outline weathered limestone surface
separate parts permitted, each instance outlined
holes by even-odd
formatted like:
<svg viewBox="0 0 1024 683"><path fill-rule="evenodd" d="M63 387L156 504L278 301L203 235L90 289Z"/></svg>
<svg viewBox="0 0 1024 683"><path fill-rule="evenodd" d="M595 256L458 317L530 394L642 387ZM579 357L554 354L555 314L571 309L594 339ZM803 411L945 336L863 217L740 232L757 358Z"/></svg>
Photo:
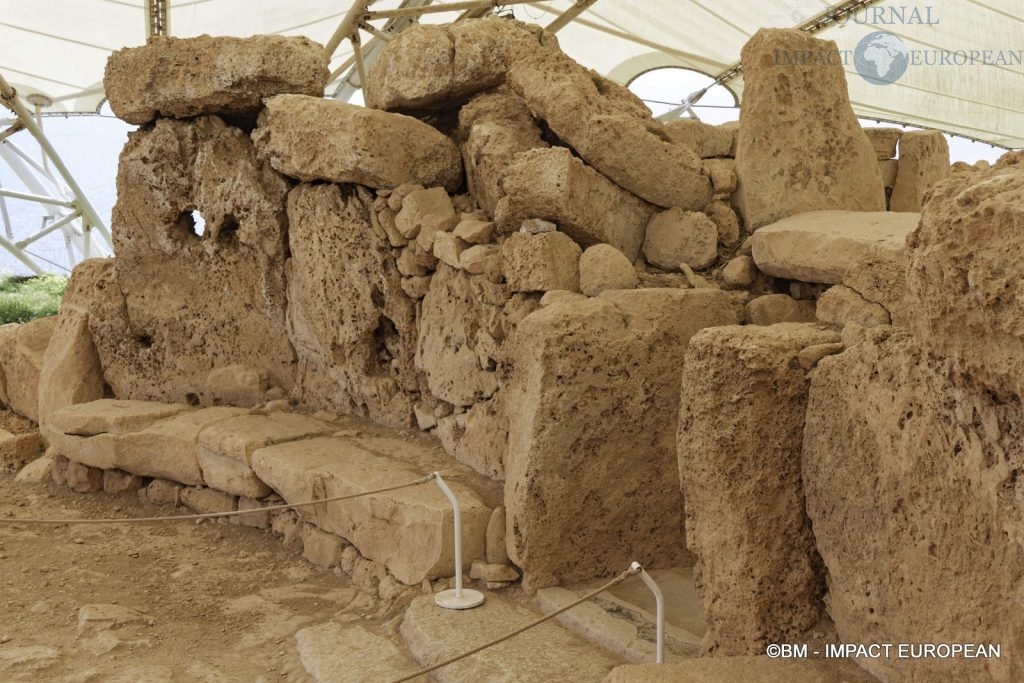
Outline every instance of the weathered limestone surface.
<svg viewBox="0 0 1024 683"><path fill-rule="evenodd" d="M756 681L760 683L875 683L876 679L848 660L836 660L810 659L806 660L772 659L764 656L695 658L681 663L627 665L615 668L603 683L661 683L668 680L674 683L735 683L739 681Z"/></svg>
<svg viewBox="0 0 1024 683"><path fill-rule="evenodd" d="M377 109L401 111L420 111L434 108L451 109L468 96L503 84L508 66L506 55L510 46L521 43L535 48L541 45L558 46L555 37L542 31L538 26L525 24L517 21L494 17L486 19L469 19L446 25L414 24L391 39L369 70L365 92L367 106Z"/></svg>
<svg viewBox="0 0 1024 683"><path fill-rule="evenodd" d="M789 217L758 230L752 237L752 255L759 269L771 276L808 282L839 284L850 270L871 261L881 262L875 267L882 268L884 263L897 263L904 268L906 263L906 238L917 227L919 214L883 212L817 211Z"/></svg>
<svg viewBox="0 0 1024 683"><path fill-rule="evenodd" d="M39 395L40 377L46 348L57 326L57 316L51 316L20 324L14 323L0 326L0 404L5 404L15 412L38 423L39 419Z"/></svg>
<svg viewBox="0 0 1024 683"><path fill-rule="evenodd" d="M752 299L746 306L746 315L748 323L758 326L769 326L781 323L790 323L813 322L816 318L815 302L806 300L798 300L786 294L769 294Z"/></svg>
<svg viewBox="0 0 1024 683"><path fill-rule="evenodd" d="M638 256L653 207L627 192L586 165L565 148L530 150L517 155L503 176L501 185L505 195L497 204L495 219L504 232L517 231L525 218L540 218L557 223L559 228L584 248L604 242L620 250L633 262Z"/></svg>
<svg viewBox="0 0 1024 683"><path fill-rule="evenodd" d="M880 325L887 325L891 323L891 317L889 313L883 306L869 301L852 289L844 285L837 285L830 288L817 300L816 309L816 315L819 320L826 323L843 326L849 323L855 323L865 327L872 327Z"/></svg>
<svg viewBox="0 0 1024 683"><path fill-rule="evenodd" d="M579 291L580 284L579 262L583 251L567 234L560 232L547 232L534 235L518 232L508 237L502 245L501 251L503 272L511 290L517 292L543 292L556 290Z"/></svg>
<svg viewBox="0 0 1024 683"><path fill-rule="evenodd" d="M475 98L459 111L459 126L458 130L469 191L480 206L493 216L500 199L506 194L500 183L502 176L517 154L533 149L548 147L541 137L541 131L522 98L508 92L486 93Z"/></svg>
<svg viewBox="0 0 1024 683"><path fill-rule="evenodd" d="M377 495L301 509L300 514L321 528L349 540L363 556L381 563L400 581L409 585L418 585L425 579L452 575L454 561L452 509L446 498L436 485L432 483ZM255 451L252 455L253 470L288 502L306 501L345 495L407 483L424 475L390 456L386 444L378 444L372 439L322 437L271 446ZM464 568L468 570L473 558L485 556L485 534L491 511L471 489L456 481L449 483L459 499L462 511Z"/></svg>
<svg viewBox="0 0 1024 683"><path fill-rule="evenodd" d="M17 472L25 465L35 460L42 454L43 446L39 433L34 431L20 434L16 434L0 428L0 471L9 472Z"/></svg>
<svg viewBox="0 0 1024 683"><path fill-rule="evenodd" d="M907 286L914 304L908 314L909 324L931 354L952 360L955 370L1001 395L1016 400L1024 394L1024 320L1019 303L1024 294L1020 273L1024 272L1024 207L1020 201L1024 188L1024 154L1012 153L990 170L957 175L936 187L922 214L920 226L908 240L910 266L907 272Z"/></svg>
<svg viewBox="0 0 1024 683"><path fill-rule="evenodd" d="M680 264L684 264L698 270L706 269L717 260L719 235L717 226L706 214L698 212L689 212L676 208L655 214L648 225L643 248L644 254L648 262L663 269L672 271L680 269Z"/></svg>
<svg viewBox="0 0 1024 683"><path fill-rule="evenodd" d="M53 427L66 434L89 436L108 433L121 434L142 430L158 420L174 416L189 409L187 405L162 403L136 400L103 399L95 401L66 407L55 412L52 421Z"/></svg>
<svg viewBox="0 0 1024 683"><path fill-rule="evenodd" d="M267 446L327 434L335 428L328 423L305 415L290 413L271 413L266 415L243 415L216 422L201 431L197 439L197 455L204 481L209 487L235 495L258 498L268 495L272 490L252 471L252 458L254 451Z"/></svg>
<svg viewBox="0 0 1024 683"><path fill-rule="evenodd" d="M424 374L430 394L456 406L470 406L480 400L494 395L498 388L498 379L493 370L481 366L479 351L482 343L483 322L488 313L498 313L478 296L479 280L442 264L431 280L429 290L422 303L419 322L419 337L416 349L416 367Z"/></svg>
<svg viewBox="0 0 1024 683"><path fill-rule="evenodd" d="M718 126L707 124L696 119L687 118L673 120L665 125L665 129L671 139L676 143L690 148L701 158L713 158L730 157L737 135L737 129L732 126Z"/></svg>
<svg viewBox="0 0 1024 683"><path fill-rule="evenodd" d="M890 200L890 210L896 212L921 212L926 192L938 182L946 178L950 171L949 149L947 140L940 131L910 131L903 134L900 139L900 155L896 180Z"/></svg>
<svg viewBox="0 0 1024 683"><path fill-rule="evenodd" d="M597 296L604 290L635 289L639 281L634 266L621 252L606 244L597 244L587 249L579 260L580 291L587 296Z"/></svg>
<svg viewBox="0 0 1024 683"><path fill-rule="evenodd" d="M709 627L701 649L719 655L761 655L767 643L794 642L823 617L824 572L805 513L801 474L801 453L809 378L796 359L805 347L838 342L840 335L816 325L785 323L769 327L733 326L699 331L690 341L684 360L677 446L686 517L687 547L698 556L694 576Z"/></svg>
<svg viewBox="0 0 1024 683"><path fill-rule="evenodd" d="M322 46L306 38L265 35L244 38L203 36L189 38L151 36L145 46L125 48L113 53L107 62L103 80L105 93L115 114L129 123L145 124L157 117L189 118L206 114L246 115L257 113L265 97L285 93L322 96L329 76L326 54Z"/></svg>
<svg viewBox="0 0 1024 683"><path fill-rule="evenodd" d="M416 673L419 669L399 647L388 638L375 634L362 625L328 622L300 629L295 635L296 648L303 668L315 683L340 683L345 680L355 681L394 680Z"/></svg>
<svg viewBox="0 0 1024 683"><path fill-rule="evenodd" d="M137 475L175 481L190 485L200 485L205 483L198 459L198 435L205 429L217 423L247 414L244 408L222 407L212 407L181 413L158 421L143 429L122 434L118 439L115 456L115 463L118 468Z"/></svg>
<svg viewBox="0 0 1024 683"><path fill-rule="evenodd" d="M298 95L281 95L267 99L252 137L260 158L268 161L279 172L302 181L324 180L340 183L354 183L378 189L395 187L407 183L417 183L425 187L443 186L450 192L456 191L462 183L462 163L458 147L449 139L429 125L409 116L378 111L337 101Z"/></svg>
<svg viewBox="0 0 1024 683"><path fill-rule="evenodd" d="M885 196L875 151L857 120L850 103L843 65L812 62L793 64L782 58L804 51L828 53L837 49L835 42L816 39L797 29L760 29L742 49L742 60L745 67L745 86L736 155L736 171L740 186L733 198L750 232L789 215L818 210L885 211Z"/></svg>
<svg viewBox="0 0 1024 683"><path fill-rule="evenodd" d="M1024 676L1024 619L1014 600L1024 579L1024 520L1020 505L1020 472L1024 466L1024 414L1018 401L1004 402L980 388L958 388L949 381L949 362L932 360L907 332L878 327L870 338L841 354L822 359L813 375L805 430L803 475L807 507L817 545L828 571L828 610L843 642L1000 643L1001 659L867 659L862 664L883 680L920 682L940 680L1015 681Z"/></svg>
<svg viewBox="0 0 1024 683"><path fill-rule="evenodd" d="M510 50L510 62L507 79L509 85L527 104L536 116L545 120L553 132L572 147L591 166L629 192L659 206L699 210L712 199L711 183L698 156L690 147L674 142L664 125L654 119L642 101L626 89L584 68L560 51L534 48Z"/></svg>
<svg viewBox="0 0 1024 683"><path fill-rule="evenodd" d="M75 267L62 300L56 326L44 353L39 378L39 427L44 439L49 439L52 414L62 408L103 398L106 390L100 360L88 326L89 303L96 283L113 265L111 260L89 259Z"/></svg>
<svg viewBox="0 0 1024 683"><path fill-rule="evenodd" d="M505 461L508 552L531 586L545 586L566 580L618 573L634 559L649 564L669 564L683 560L682 500L676 482L675 427L678 419L679 375L687 340L702 327L739 323L739 312L728 293L716 290L641 289L603 292L599 297L583 300L561 299L522 320L511 349L516 372L505 390L510 439Z"/></svg>
<svg viewBox="0 0 1024 683"><path fill-rule="evenodd" d="M491 648L439 670L435 675L440 683L467 683L483 681L498 683L547 683L551 681L570 683L590 683L600 680L620 662L604 650L583 640L557 625L550 622L527 631L501 646ZM481 607L464 611L438 609L431 596L418 597L411 604L402 623L401 632L405 645L422 666L429 666L464 652L466 648L466 633L474 633L474 641L486 642L534 620L538 615L491 594Z"/></svg>
<svg viewBox="0 0 1024 683"><path fill-rule="evenodd" d="M152 129L133 131L121 156L117 183L118 199L113 215L113 236L117 257L112 268L95 282L88 323L107 381L116 397L198 403L207 374L216 367L240 365L264 370L277 386L290 390L294 372L294 354L285 329L285 197L289 184L266 164L258 163L247 135L214 117L204 117L186 123L161 118ZM192 212L199 211L206 222L202 235L196 233Z"/></svg>
<svg viewBox="0 0 1024 683"><path fill-rule="evenodd" d="M869 127L863 129L876 153L876 158L880 161L895 159L897 152L897 146L903 134L902 130L898 128L886 127Z"/></svg>
<svg viewBox="0 0 1024 683"><path fill-rule="evenodd" d="M409 395L419 389L414 362L417 334L414 306L401 289L401 279L385 235L376 232L371 228L369 198L365 193L332 185L302 185L291 190L288 200L290 260L288 267L288 332L298 358L296 390L302 403L319 408L367 416L377 422L398 428L412 425L412 403Z"/></svg>

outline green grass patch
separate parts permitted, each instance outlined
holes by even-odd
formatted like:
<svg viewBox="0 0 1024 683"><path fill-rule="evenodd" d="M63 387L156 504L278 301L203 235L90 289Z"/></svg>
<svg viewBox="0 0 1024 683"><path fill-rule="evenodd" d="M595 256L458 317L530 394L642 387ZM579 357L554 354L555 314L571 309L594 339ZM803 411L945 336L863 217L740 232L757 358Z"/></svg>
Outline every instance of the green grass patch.
<svg viewBox="0 0 1024 683"><path fill-rule="evenodd" d="M0 324L25 322L41 317L55 315L59 310L60 302L68 283L68 278L51 275L30 277L20 276L0 276Z"/></svg>

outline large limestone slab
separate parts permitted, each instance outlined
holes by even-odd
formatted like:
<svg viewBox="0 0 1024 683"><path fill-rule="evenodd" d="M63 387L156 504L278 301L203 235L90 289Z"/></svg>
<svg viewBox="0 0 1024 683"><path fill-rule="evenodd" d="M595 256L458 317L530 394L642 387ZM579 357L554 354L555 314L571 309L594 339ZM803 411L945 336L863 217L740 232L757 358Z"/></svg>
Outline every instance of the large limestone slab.
<svg viewBox="0 0 1024 683"><path fill-rule="evenodd" d="M365 91L367 107L396 111L417 111L436 108L451 109L468 96L503 84L508 66L506 54L510 46L521 43L535 47L546 44L558 45L553 35L544 33L538 26L498 17L482 19L469 19L445 25L414 24L388 41L369 71Z"/></svg>
<svg viewBox="0 0 1024 683"><path fill-rule="evenodd" d="M142 430L157 421L189 410L189 406L182 404L166 404L148 401L109 399L101 399L92 402L68 406L53 413L52 424L54 428L66 434L88 436L106 433L123 434Z"/></svg>
<svg viewBox="0 0 1024 683"><path fill-rule="evenodd" d="M816 39L805 32L793 29L760 29L741 50L746 84L737 143L735 170L740 184L733 198L749 231L791 215L819 210L886 211L885 193L874 147L859 124L850 103L843 64L823 64L819 61L799 60L804 53L829 55L838 50L835 42Z"/></svg>
<svg viewBox="0 0 1024 683"><path fill-rule="evenodd" d="M676 683L735 683L739 681L756 681L760 683L875 683L876 679L868 673L860 669L849 660L831 659L809 659L805 660L783 659L774 659L764 656L744 656L740 657L717 657L692 659L683 663L625 665L617 668L605 679L603 683L661 683L665 681Z"/></svg>
<svg viewBox="0 0 1024 683"><path fill-rule="evenodd" d="M298 95L280 95L267 99L252 137L259 155L281 173L302 181L324 180L340 183L354 183L378 189L391 188L407 183L419 184L425 187L443 186L450 192L455 192L462 183L462 165L459 149L452 141L429 125L409 116L378 111L337 101Z"/></svg>
<svg viewBox="0 0 1024 683"><path fill-rule="evenodd" d="M198 439L200 432L214 424L249 413L246 409L222 406L183 412L160 420L138 431L126 432L119 437L115 457L115 464L118 468L137 475L175 481L190 485L201 485L205 483L198 459Z"/></svg>
<svg viewBox="0 0 1024 683"><path fill-rule="evenodd" d="M458 130L469 191L480 206L493 216L499 200L506 194L501 185L502 176L517 154L533 149L549 147L543 140L540 128L523 100L512 93L498 92L480 95L460 109Z"/></svg>
<svg viewBox="0 0 1024 683"><path fill-rule="evenodd" d="M900 155L896 179L890 200L890 210L896 212L921 212L927 190L950 175L950 158L948 142L943 132L933 131L908 131L901 136L899 145Z"/></svg>
<svg viewBox="0 0 1024 683"><path fill-rule="evenodd" d="M39 419L39 384L45 351L57 325L56 315L20 324L14 323L0 326L0 403L7 405L15 412L38 423Z"/></svg>
<svg viewBox="0 0 1024 683"><path fill-rule="evenodd" d="M949 363L930 359L910 333L892 328L876 328L866 340L843 353L821 360L812 378L805 431L803 471L807 510L818 548L828 570L827 606L842 643L970 643L1002 645L1001 659L912 659L900 658L864 659L862 665L884 681L1014 681L1024 672L1024 618L1016 603L1024 576L1024 519L1019 502L1020 472L1024 464L1024 413L1019 402L1005 402L981 388L959 388L950 381Z"/></svg>
<svg viewBox="0 0 1024 683"><path fill-rule="evenodd" d="M652 117L645 104L625 88L586 69L558 50L542 48L523 49L511 49L507 83L526 102L535 115L545 120L553 132L572 147L591 166L629 192L661 207L700 211L712 198L713 191L710 178L696 153L688 146L674 142L666 127Z"/></svg>
<svg viewBox="0 0 1024 683"><path fill-rule="evenodd" d="M1024 154L1012 153L990 170L957 175L936 187L921 217L920 226L908 240L910 264L906 278L912 306L908 314L909 324L932 355L949 359L959 374L1016 402L1024 393L1024 319L1019 302L1024 298L1024 284L1020 278L1024 270L1024 207L1020 201L1024 188Z"/></svg>
<svg viewBox="0 0 1024 683"><path fill-rule="evenodd" d="M363 556L381 563L400 581L409 585L417 585L425 579L452 575L454 562L452 509L446 498L433 482L413 487L304 509L299 512L322 529L341 536L351 542ZM424 473L388 455L385 451L349 438L321 437L266 447L253 452L251 459L254 472L290 503L353 494L411 482L423 477ZM462 515L464 569L468 569L473 558L484 557L486 529L491 511L475 493L463 484L453 480L450 484L460 502Z"/></svg>
<svg viewBox="0 0 1024 683"><path fill-rule="evenodd" d="M75 267L62 300L55 328L44 353L39 378L39 426L44 438L48 439L52 432L50 425L53 413L62 408L103 398L106 391L100 360L88 326L88 309L95 285L114 266L110 259L89 259Z"/></svg>
<svg viewBox="0 0 1024 683"><path fill-rule="evenodd" d="M551 221L583 247L605 242L620 250L633 262L637 258L653 208L590 168L565 148L533 150L518 154L506 170L501 183L505 195L497 204L495 220L505 232L517 231L524 219L539 218Z"/></svg>
<svg viewBox="0 0 1024 683"><path fill-rule="evenodd" d="M729 294L718 290L642 289L603 292L599 297L585 300L562 299L526 317L519 325L511 350L515 374L505 392L510 438L505 463L505 497L509 554L523 570L526 583L537 586L618 573L634 559L652 565L680 563L685 555L681 496L678 487L675 432L678 419L679 385L684 352L691 336L704 327L739 323L740 311Z"/></svg>
<svg viewBox="0 0 1024 683"><path fill-rule="evenodd" d="M771 326L731 326L699 331L690 341L684 361L678 438L679 469L686 512L687 545L697 556L695 583L703 603L708 629L702 649L717 655L761 655L768 643L795 642L824 616L825 575L806 516L801 478L801 453L809 378L797 359L804 347L839 342L839 335L816 325L785 323Z"/></svg>
<svg viewBox="0 0 1024 683"><path fill-rule="evenodd" d="M506 642L441 669L434 674L440 683L472 683L483 681L498 683L547 683L551 681L589 683L601 680L620 662L603 649L588 643L555 624L549 622L525 632ZM406 612L401 628L401 634L407 648L422 666L428 666L461 653L472 647L503 635L536 619L538 615L491 594L481 607L464 611L438 609L430 595L416 598Z"/></svg>
<svg viewBox="0 0 1024 683"><path fill-rule="evenodd" d="M272 489L252 471L252 454L259 449L267 446L327 434L335 429L331 424L305 415L294 413L271 413L244 415L217 422L201 431L197 440L198 452L197 457L206 485L221 491L251 498L258 498L268 495Z"/></svg>
<svg viewBox="0 0 1024 683"><path fill-rule="evenodd" d="M304 405L351 414L362 414L379 423L401 428L412 425L412 402L408 396L419 389L414 363L417 335L415 307L401 289L401 278L385 235L373 231L370 218L370 197L363 191L346 191L336 185L302 185L293 189L288 198L290 259L288 269L288 331L298 359L296 383L298 396Z"/></svg>
<svg viewBox="0 0 1024 683"><path fill-rule="evenodd" d="M835 211L814 211L789 217L758 230L752 237L752 254L758 269L771 276L816 283L841 284L850 269L872 260L906 265L906 238L917 226L920 215L909 213Z"/></svg>
<svg viewBox="0 0 1024 683"><path fill-rule="evenodd" d="M212 369L240 365L266 374L273 385L290 390L294 372L294 354L285 330L285 198L289 183L256 157L247 134L212 116L184 122L164 119L132 133L120 159L117 187L118 201L113 212L114 267L94 284L88 324L109 385L118 398L198 403L206 393L205 382ZM197 231L193 211L205 218L205 229Z"/></svg>
<svg viewBox="0 0 1024 683"><path fill-rule="evenodd" d="M303 668L315 683L349 683L355 681L393 680L416 673L420 668L390 639L375 634L363 626L330 622L300 629L295 635L296 648Z"/></svg>
<svg viewBox="0 0 1024 683"><path fill-rule="evenodd" d="M129 123L144 124L158 117L189 118L205 114L243 115L257 113L265 97L285 93L322 96L328 80L327 56L322 46L306 38L265 35L243 38L202 36L188 38L151 36L145 46L125 48L113 53L108 60L103 78L104 91L115 114Z"/></svg>

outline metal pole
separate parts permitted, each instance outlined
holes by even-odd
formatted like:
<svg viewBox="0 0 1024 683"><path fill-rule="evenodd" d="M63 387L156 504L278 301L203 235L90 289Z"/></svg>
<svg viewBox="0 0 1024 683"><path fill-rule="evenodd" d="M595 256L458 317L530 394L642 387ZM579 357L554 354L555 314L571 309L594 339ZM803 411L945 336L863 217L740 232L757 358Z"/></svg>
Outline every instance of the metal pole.
<svg viewBox="0 0 1024 683"><path fill-rule="evenodd" d="M98 230L112 248L112 241L108 230L96 211L48 139L38 126L14 90L0 72L0 101L18 116L19 120L37 141L44 153L51 161L76 198L77 207L87 222Z"/></svg>
<svg viewBox="0 0 1024 683"><path fill-rule="evenodd" d="M473 608L478 606L484 602L484 595L478 591L471 589L463 589L462 538L461 511L458 500L439 472L435 472L434 477L438 486L449 500L454 512L454 552L455 574L455 589L443 591L435 595L435 603L442 608L460 610Z"/></svg>
<svg viewBox="0 0 1024 683"><path fill-rule="evenodd" d="M664 662L665 618L664 596L659 586L654 580L638 562L633 562L631 567L634 571L639 570L642 579L654 595L656 602L656 663L661 664Z"/></svg>
<svg viewBox="0 0 1024 683"><path fill-rule="evenodd" d="M573 7L569 8L547 26L545 30L551 33L556 33L597 2L597 0L577 0Z"/></svg>
<svg viewBox="0 0 1024 683"><path fill-rule="evenodd" d="M64 200L57 200L47 196L19 192L14 190L0 189L0 197L4 197L12 199L17 199L34 202L46 205L58 206L68 208L76 208L75 202Z"/></svg>
<svg viewBox="0 0 1024 683"><path fill-rule="evenodd" d="M357 30L352 36L351 41L353 48L353 55L355 60L360 82L359 85L360 88L365 88L366 80L366 69L361 50L361 41Z"/></svg>
<svg viewBox="0 0 1024 683"><path fill-rule="evenodd" d="M402 8L387 10L369 11L367 19L372 20L386 18L395 18L453 11L469 10L534 3L536 0L467 0L465 1L434 5L417 8Z"/></svg>
<svg viewBox="0 0 1024 683"><path fill-rule="evenodd" d="M334 33L325 46L325 50L329 60L334 54L343 39L350 38L358 23L366 19L368 8L373 0L356 0L352 5Z"/></svg>
<svg viewBox="0 0 1024 683"><path fill-rule="evenodd" d="M56 221L32 235L15 243L15 247L23 248L51 233L64 227L80 217L80 214L76 211Z"/></svg>
<svg viewBox="0 0 1024 683"><path fill-rule="evenodd" d="M23 264L31 270L35 275L42 275L43 271L33 262L24 255L23 252L12 243L4 237L0 236L0 247L2 247L10 253Z"/></svg>

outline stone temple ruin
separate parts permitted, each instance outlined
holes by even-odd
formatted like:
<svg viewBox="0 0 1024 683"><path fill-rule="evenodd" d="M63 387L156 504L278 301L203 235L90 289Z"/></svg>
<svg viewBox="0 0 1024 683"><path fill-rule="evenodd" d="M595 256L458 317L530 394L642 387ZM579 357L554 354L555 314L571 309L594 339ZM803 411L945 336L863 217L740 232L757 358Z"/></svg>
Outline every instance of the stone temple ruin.
<svg viewBox="0 0 1024 683"><path fill-rule="evenodd" d="M272 515L260 510L271 503L308 501L400 484L440 469L450 477L463 510L463 568L481 589L539 591L615 575L635 560L650 568L691 566L704 620L689 652L658 669L643 652L601 647L555 628L546 638L553 648L588 648L587 665L498 660L436 674L438 680L499 680L480 672L504 670L511 680L758 680L1011 681L1024 679L1024 612L1020 609L1024 408L1021 404L1024 156L1013 152L991 167L952 166L941 133L860 128L851 108L842 67L778 65L764 56L823 43L797 30L761 30L743 49L746 85L741 123L714 127L692 119L661 125L633 93L572 61L540 28L500 18L411 27L391 41L368 75L365 108L321 98L328 74L322 47L299 37L156 39L112 56L103 82L116 115L137 125L121 155L113 222L116 257L79 265L57 317L0 328L0 400L23 419L1 438L3 464L26 469L82 492L138 490L149 499L205 512L251 510L242 523L272 529L322 567L341 566L367 593L410 604L400 633L410 656L423 666L436 662L438 619L428 593L454 572L451 508L435 487L415 488ZM1001 659L872 659L783 662L761 658L768 643L1002 643Z"/></svg>

